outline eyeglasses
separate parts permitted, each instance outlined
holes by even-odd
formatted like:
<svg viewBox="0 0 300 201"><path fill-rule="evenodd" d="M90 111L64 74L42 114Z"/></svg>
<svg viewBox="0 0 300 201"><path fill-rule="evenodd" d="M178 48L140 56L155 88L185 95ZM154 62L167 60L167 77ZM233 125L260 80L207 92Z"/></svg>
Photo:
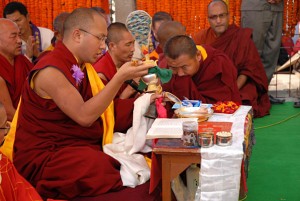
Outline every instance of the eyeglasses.
<svg viewBox="0 0 300 201"><path fill-rule="evenodd" d="M0 128L0 130L3 130L4 132L4 138L0 145L0 147L3 145L5 140L5 136L9 133L10 129L11 128L9 123L7 123L5 127Z"/></svg>
<svg viewBox="0 0 300 201"><path fill-rule="evenodd" d="M209 19L212 20L217 20L218 18L223 19L226 17L227 17L228 13L220 13L222 14L208 16Z"/></svg>
<svg viewBox="0 0 300 201"><path fill-rule="evenodd" d="M5 127L0 128L0 130L4 130L5 135L7 135L8 131L9 133L10 128L11 128L9 123L6 123Z"/></svg>
<svg viewBox="0 0 300 201"><path fill-rule="evenodd" d="M106 41L107 37L103 35L102 36L98 36L91 33L83 29L78 28L80 29L79 30L89 34L93 36L99 40L101 42L102 42Z"/></svg>

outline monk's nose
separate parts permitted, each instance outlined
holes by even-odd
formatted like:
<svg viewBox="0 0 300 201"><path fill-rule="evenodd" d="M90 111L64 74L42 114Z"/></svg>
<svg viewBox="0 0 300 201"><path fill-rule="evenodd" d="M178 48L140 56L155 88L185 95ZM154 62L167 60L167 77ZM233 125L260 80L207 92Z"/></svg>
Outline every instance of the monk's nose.
<svg viewBox="0 0 300 201"><path fill-rule="evenodd" d="M178 76L184 76L186 74L184 72L180 67L177 72Z"/></svg>
<svg viewBox="0 0 300 201"><path fill-rule="evenodd" d="M100 47L101 51L102 49L106 49L106 45L105 41L102 42L101 40Z"/></svg>

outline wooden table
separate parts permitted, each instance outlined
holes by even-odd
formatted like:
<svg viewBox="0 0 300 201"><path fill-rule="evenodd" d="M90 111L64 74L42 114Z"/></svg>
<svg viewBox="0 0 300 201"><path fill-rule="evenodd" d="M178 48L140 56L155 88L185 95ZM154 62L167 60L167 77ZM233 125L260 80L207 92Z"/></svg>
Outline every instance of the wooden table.
<svg viewBox="0 0 300 201"><path fill-rule="evenodd" d="M162 197L163 201L171 201L171 181L179 175L183 171L193 163L201 163L201 149L198 147L189 148L182 145L182 141L179 139L158 139L153 149L153 153L160 158L162 163L161 167L156 168L161 168L162 178ZM244 182L240 182L240 191L239 193L240 199L246 197L247 190L246 181L246 176L248 172L248 166L250 158L252 151L252 147L254 144L253 140L254 136L252 120L252 110L250 106L241 106L239 114L236 114L236 118L241 121L241 116L246 115L246 119L243 123L244 128L242 132L243 132L244 146L244 159L242 162L241 172L244 176ZM219 119L223 122L225 120ZM242 166L245 164L245 167Z"/></svg>
<svg viewBox="0 0 300 201"><path fill-rule="evenodd" d="M197 147L191 148L184 147L180 139L159 139L153 150L153 152L161 157L162 167L162 195L163 201L171 201L171 181L193 163L200 163L201 159L200 148Z"/></svg>
<svg viewBox="0 0 300 201"><path fill-rule="evenodd" d="M196 147L188 148L183 146L181 139L159 139L154 147L153 151L156 155L160 156L162 164L162 201L171 201L171 181L175 178L193 163L199 164L201 160L201 152L200 154L201 149ZM240 182L240 199L246 198L246 193L243 185Z"/></svg>

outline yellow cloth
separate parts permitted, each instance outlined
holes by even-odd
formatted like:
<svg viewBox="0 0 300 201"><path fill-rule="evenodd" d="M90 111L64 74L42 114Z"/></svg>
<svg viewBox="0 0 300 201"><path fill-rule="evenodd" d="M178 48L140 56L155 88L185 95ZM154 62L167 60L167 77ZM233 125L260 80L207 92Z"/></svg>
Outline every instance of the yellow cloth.
<svg viewBox="0 0 300 201"><path fill-rule="evenodd" d="M3 154L8 157L10 161L13 161L13 148L15 137L16 128L18 117L19 108L21 103L21 97L17 108L17 109L13 118L12 122L10 126L11 127L9 132L5 138L5 140L3 145L0 149L0 150Z"/></svg>
<svg viewBox="0 0 300 201"><path fill-rule="evenodd" d="M102 145L108 144L112 143L114 126L115 121L114 120L114 110L113 101L112 101L106 110L101 116L103 124L103 128L104 128ZM94 96L100 92L104 87L105 86L102 82L94 68L91 64L87 63L85 63L85 66L87 71L88 77L92 90L92 92L93 96Z"/></svg>
<svg viewBox="0 0 300 201"><path fill-rule="evenodd" d="M103 138L102 145L112 143L114 126L114 109L113 102L111 102L107 109L105 111L101 116L101 117L103 124ZM19 104L11 124L11 128L5 139L5 141L3 145L0 149L1 152L5 155L12 161L13 161L13 148L15 137L16 128L18 117L19 109L21 102L21 97L19 103ZM85 66L87 70L88 76L89 81L92 89L92 91L93 97L103 89L105 85L104 85L91 64L86 63Z"/></svg>
<svg viewBox="0 0 300 201"><path fill-rule="evenodd" d="M199 45L196 46L197 48L200 52L202 56L203 62L207 57L207 53L205 49L201 46Z"/></svg>

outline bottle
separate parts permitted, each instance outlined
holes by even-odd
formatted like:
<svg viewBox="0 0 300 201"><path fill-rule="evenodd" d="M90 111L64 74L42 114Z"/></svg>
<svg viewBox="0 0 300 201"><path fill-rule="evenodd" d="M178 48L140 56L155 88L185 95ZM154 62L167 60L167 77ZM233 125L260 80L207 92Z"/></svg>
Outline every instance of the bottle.
<svg viewBox="0 0 300 201"><path fill-rule="evenodd" d="M193 200L195 199L195 195L199 184L200 170L200 168L196 165L198 164L192 164L186 171L187 188L189 192L190 195L189 196L190 199L188 200Z"/></svg>

